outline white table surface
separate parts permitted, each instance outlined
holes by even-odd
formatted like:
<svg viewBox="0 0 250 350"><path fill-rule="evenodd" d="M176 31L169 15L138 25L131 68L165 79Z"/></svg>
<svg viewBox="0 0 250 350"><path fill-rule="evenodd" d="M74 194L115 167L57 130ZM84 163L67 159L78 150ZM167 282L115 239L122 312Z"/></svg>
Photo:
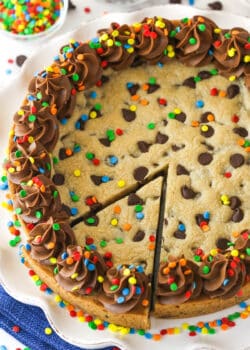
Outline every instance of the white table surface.
<svg viewBox="0 0 250 350"><path fill-rule="evenodd" d="M76 5L76 9L69 11L67 17L66 21L63 26L53 37L60 35L74 29L82 22L86 22L111 12L132 10L140 8L140 6L136 5L136 1L130 0L117 1L115 0L72 0L73 4ZM42 45L42 41L38 39L38 40L25 41L10 39L1 33L0 34L0 89L4 89L5 86L13 81L20 73L21 68L16 65L15 60L18 55L24 55L28 57ZM250 17L250 0L237 0L237 7L234 0L220 0L223 5L223 10L236 14ZM1 329L0 330L0 347L5 346L7 350L16 350L17 348L24 349L25 345L17 341L11 336ZM208 9L208 3L214 2L214 0L197 0L193 2L195 7L203 9ZM154 0L144 1L142 6L150 6L169 3L169 0L162 0L160 1ZM189 4L189 0L182 0L182 4ZM143 1L138 1L139 3Z"/></svg>

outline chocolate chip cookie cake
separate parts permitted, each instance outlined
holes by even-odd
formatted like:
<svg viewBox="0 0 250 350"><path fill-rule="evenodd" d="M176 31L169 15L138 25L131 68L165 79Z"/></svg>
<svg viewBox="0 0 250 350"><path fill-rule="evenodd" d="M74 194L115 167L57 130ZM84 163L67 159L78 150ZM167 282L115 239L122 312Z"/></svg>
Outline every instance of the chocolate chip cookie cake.
<svg viewBox="0 0 250 350"><path fill-rule="evenodd" d="M177 20L170 20L156 16L131 25L111 23L110 28L99 30L96 37L86 42L71 41L61 48L51 65L33 77L22 105L14 116L9 145L8 158L4 165L16 214L28 238L23 253L27 262L46 284L66 301L103 320L127 327L150 328L150 313L156 317L184 317L217 311L250 297L250 184L249 179L250 153L250 34L243 28L222 29L210 19L202 16Z"/></svg>

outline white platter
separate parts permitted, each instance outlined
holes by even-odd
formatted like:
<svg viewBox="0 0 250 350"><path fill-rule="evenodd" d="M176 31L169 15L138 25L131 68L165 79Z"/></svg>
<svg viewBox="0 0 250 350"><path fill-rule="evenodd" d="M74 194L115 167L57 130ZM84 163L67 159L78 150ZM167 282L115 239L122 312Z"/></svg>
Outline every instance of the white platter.
<svg viewBox="0 0 250 350"><path fill-rule="evenodd" d="M26 303L36 305L42 308L55 331L65 340L80 347L95 349L111 345L119 347L124 350L130 349L149 350L171 349L176 350L218 350L222 349L233 350L250 350L250 318L246 320L238 319L237 326L225 332L218 330L216 335L198 335L194 337L188 336L188 332L184 331L179 335L165 336L159 343L138 335L127 335L123 337L107 330L103 331L93 331L89 329L88 325L71 318L65 310L58 307L52 297L40 292L28 275L27 270L19 261L18 248L9 247L10 234L7 228L7 223L11 218L11 214L0 208L0 280L7 292L15 298ZM28 83L36 71L41 70L52 62L54 56L62 45L72 38L83 41L95 37L97 28L104 28L114 21L121 23L133 23L147 16L159 15L168 18L176 18L189 17L198 14L210 17L221 26L227 28L235 26L240 26L250 30L250 22L248 18L217 12L211 12L199 10L189 7L174 5L164 5L127 14L121 13L112 13L85 25L81 25L77 30L50 41L42 46L40 50L24 63L21 75L0 93L0 104L1 108L0 121L0 148L1 162L3 159L13 114L19 108L26 91ZM237 306L218 313L184 320L156 320L152 317L152 324L151 333L158 332L161 328L178 327L184 322L195 324L199 321L211 321L228 315L241 309ZM0 202L4 200L5 192L0 190Z"/></svg>

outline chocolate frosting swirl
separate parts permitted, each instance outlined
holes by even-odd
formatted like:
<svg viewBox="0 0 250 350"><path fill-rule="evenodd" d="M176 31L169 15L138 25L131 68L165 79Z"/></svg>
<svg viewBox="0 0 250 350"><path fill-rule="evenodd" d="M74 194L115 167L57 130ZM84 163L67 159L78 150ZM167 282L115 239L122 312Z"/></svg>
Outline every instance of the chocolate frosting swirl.
<svg viewBox="0 0 250 350"><path fill-rule="evenodd" d="M54 148L59 136L59 126L57 121L55 117L51 114L49 112L47 108L42 108L33 113L30 105L26 105L20 108L22 109L14 115L14 130L16 138L19 143L23 143L28 142L28 137L32 137L34 139L31 141L39 142L50 152Z"/></svg>
<svg viewBox="0 0 250 350"><path fill-rule="evenodd" d="M32 142L27 148L20 144L14 143L10 151L9 161L4 165L7 171L8 177L11 182L15 184L19 184L23 182L27 182L29 180L33 177L42 173L45 176L49 178L51 174L51 160L49 155L45 148L38 142Z"/></svg>
<svg viewBox="0 0 250 350"><path fill-rule="evenodd" d="M199 268L199 272L204 281L203 286L203 292L211 298L219 297L223 297L228 298L235 296L236 294L241 288L244 285L246 276L246 271L244 263L240 258L231 256L230 252L226 254L218 254L214 256L209 255L205 258L203 262Z"/></svg>
<svg viewBox="0 0 250 350"><path fill-rule="evenodd" d="M141 23L141 29L136 36L136 43L135 47L138 56L144 59L153 64L160 62L165 62L168 58L168 56L164 54L164 50L166 50L169 43L170 45L170 39L169 35L171 31L174 27L172 23L166 19L158 17L152 18L145 18Z"/></svg>
<svg viewBox="0 0 250 350"><path fill-rule="evenodd" d="M51 72L44 72L44 71L32 79L29 85L29 93L32 97L31 100L35 106L39 109L39 112L41 112L43 104L46 103L56 111L56 117L60 120L64 118L69 118L73 111L75 106L76 98L75 94L72 94L72 89L73 87L68 77L63 75L56 74ZM55 66L54 69L59 68Z"/></svg>
<svg viewBox="0 0 250 350"><path fill-rule="evenodd" d="M103 294L99 295L99 300L104 306L108 310L114 313L125 313L133 309L138 306L142 306L143 300L148 306L148 293L149 295L148 286L148 278L142 270L140 273L140 269L134 266L124 265L116 268L112 268L107 271L106 277L102 285L103 289Z"/></svg>
<svg viewBox="0 0 250 350"><path fill-rule="evenodd" d="M26 183L21 183L21 190L15 194L13 199L14 207L19 216L27 223L37 223L41 221L47 220L50 216L58 216L60 214L61 217L66 218L68 217L66 212L62 211L62 206L59 194L54 184L50 179L43 175L38 175L28 182Z"/></svg>
<svg viewBox="0 0 250 350"><path fill-rule="evenodd" d="M214 30L217 27L215 23L209 19L205 17L194 16L194 17L186 22L181 22L179 30L175 36L177 42L176 46L179 60L189 66L200 66L205 65L211 62L213 58L212 52L210 53L211 46L213 42Z"/></svg>
<svg viewBox="0 0 250 350"><path fill-rule="evenodd" d="M202 288L202 281L198 273L198 266L191 261L182 258L178 260L173 259L172 261L160 264L158 275L158 285L156 290L156 294L160 303L163 304L178 304L183 303L191 299L195 299L200 295Z"/></svg>
<svg viewBox="0 0 250 350"><path fill-rule="evenodd" d="M65 251L67 246L75 244L75 238L74 233L70 226L68 222L60 219L50 217L46 222L39 223L33 228L29 234L30 238L31 250L31 254L32 258L33 258L41 263L48 265L52 265L56 263L56 259Z"/></svg>
<svg viewBox="0 0 250 350"><path fill-rule="evenodd" d="M218 40L214 44L214 53L215 63L221 74L228 77L235 74L238 78L241 74L245 74L245 78L246 86L250 88L250 64L246 64L244 61L245 56L249 55L250 46L249 39L250 35L245 29L235 27L230 30L222 30L219 35Z"/></svg>
<svg viewBox="0 0 250 350"><path fill-rule="evenodd" d="M57 260L58 272L55 278L60 285L67 291L76 292L84 295L92 293L93 291L97 291L100 287L100 283L104 278L105 273L107 269L104 260L100 254L96 251L91 250L91 251L81 247L82 246L72 246L67 246L66 252L60 256Z"/></svg>
<svg viewBox="0 0 250 350"><path fill-rule="evenodd" d="M102 73L102 69L100 64L100 60L96 53L94 49L90 48L89 44L83 43L75 48L73 43L67 46L62 47L59 61L56 61L56 63L64 73L67 77L71 78L73 84L79 89L92 87L101 77Z"/></svg>

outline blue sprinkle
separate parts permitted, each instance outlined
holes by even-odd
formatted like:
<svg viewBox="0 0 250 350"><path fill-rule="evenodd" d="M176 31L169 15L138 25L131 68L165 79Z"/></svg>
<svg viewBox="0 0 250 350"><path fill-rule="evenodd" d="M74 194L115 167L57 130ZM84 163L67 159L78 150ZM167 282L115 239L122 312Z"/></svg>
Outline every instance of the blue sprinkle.
<svg viewBox="0 0 250 350"><path fill-rule="evenodd" d="M71 191L69 192L70 196L74 196L75 194L75 192L73 191Z"/></svg>
<svg viewBox="0 0 250 350"><path fill-rule="evenodd" d="M135 332L137 331L133 328L130 328L130 332L128 333L133 334L137 333Z"/></svg>
<svg viewBox="0 0 250 350"><path fill-rule="evenodd" d="M138 213L136 213L136 217L138 220L142 220L144 217L144 213L140 212Z"/></svg>
<svg viewBox="0 0 250 350"><path fill-rule="evenodd" d="M153 335L151 333L147 332L144 334L145 338L150 339L152 339Z"/></svg>
<svg viewBox="0 0 250 350"><path fill-rule="evenodd" d="M227 286L230 281L229 279L225 279L223 282L223 286Z"/></svg>
<svg viewBox="0 0 250 350"><path fill-rule="evenodd" d="M67 252L63 252L61 255L62 260L65 260L68 256Z"/></svg>
<svg viewBox="0 0 250 350"><path fill-rule="evenodd" d="M121 296L117 298L116 302L119 304L121 304L125 302L125 298L122 296Z"/></svg>
<svg viewBox="0 0 250 350"><path fill-rule="evenodd" d="M198 326L196 330L198 333L202 333L201 332L202 329L199 327Z"/></svg>
<svg viewBox="0 0 250 350"><path fill-rule="evenodd" d="M117 264L117 268L116 266L117 271L121 270L122 266L120 263L118 266Z"/></svg>
<svg viewBox="0 0 250 350"><path fill-rule="evenodd" d="M118 158L115 156L109 156L109 158L108 158L111 165L116 165L118 162Z"/></svg>
<svg viewBox="0 0 250 350"><path fill-rule="evenodd" d="M8 227L12 227L14 225L13 221L8 221L7 225Z"/></svg>
<svg viewBox="0 0 250 350"><path fill-rule="evenodd" d="M108 176L102 176L101 181L104 183L106 183L110 181L110 177Z"/></svg>
<svg viewBox="0 0 250 350"><path fill-rule="evenodd" d="M75 124L75 128L79 130L81 125L79 121L78 120Z"/></svg>
<svg viewBox="0 0 250 350"><path fill-rule="evenodd" d="M180 32L181 29L180 26L176 27L175 30L176 32Z"/></svg>
<svg viewBox="0 0 250 350"><path fill-rule="evenodd" d="M103 321L103 324L105 328L109 325L109 322L105 321Z"/></svg>
<svg viewBox="0 0 250 350"><path fill-rule="evenodd" d="M21 257L20 261L23 265L25 262L25 258L23 257Z"/></svg>
<svg viewBox="0 0 250 350"><path fill-rule="evenodd" d="M242 308L244 308L244 309L248 306L246 302L242 301L244 302L240 302L239 306Z"/></svg>
<svg viewBox="0 0 250 350"><path fill-rule="evenodd" d="M88 266L89 262L90 263L89 259L85 258L82 260L84 261L84 265L87 266Z"/></svg>
<svg viewBox="0 0 250 350"><path fill-rule="evenodd" d="M36 8L37 12L42 12L44 8L41 6L37 6Z"/></svg>
<svg viewBox="0 0 250 350"><path fill-rule="evenodd" d="M219 326L221 326L222 322L222 320L218 319L217 321L216 319L216 324Z"/></svg>
<svg viewBox="0 0 250 350"><path fill-rule="evenodd" d="M131 45L127 44L124 44L124 48L127 49L131 48Z"/></svg>
<svg viewBox="0 0 250 350"><path fill-rule="evenodd" d="M203 213L204 220L205 219L209 219L210 217L210 212L207 211Z"/></svg>
<svg viewBox="0 0 250 350"><path fill-rule="evenodd" d="M185 225L183 224L179 224L178 227L179 230L181 231L185 231Z"/></svg>
<svg viewBox="0 0 250 350"><path fill-rule="evenodd" d="M7 190L8 188L8 183L4 183L0 184L0 190Z"/></svg>
<svg viewBox="0 0 250 350"><path fill-rule="evenodd" d="M211 48L208 52L209 56L212 56L214 53L213 49Z"/></svg>
<svg viewBox="0 0 250 350"><path fill-rule="evenodd" d="M26 242L25 248L27 251L31 251L31 245L27 243Z"/></svg>
<svg viewBox="0 0 250 350"><path fill-rule="evenodd" d="M73 146L75 147L73 149L75 154L76 153L77 153L81 151L81 146L77 144Z"/></svg>
<svg viewBox="0 0 250 350"><path fill-rule="evenodd" d="M80 46L80 43L76 41L76 42L72 45L76 48Z"/></svg>
<svg viewBox="0 0 250 350"><path fill-rule="evenodd" d="M90 263L89 263L87 267L89 271L94 271L96 268L94 264Z"/></svg>
<svg viewBox="0 0 250 350"><path fill-rule="evenodd" d="M46 293L50 295L54 293L53 292L50 288L47 288L45 292Z"/></svg>
<svg viewBox="0 0 250 350"><path fill-rule="evenodd" d="M136 266L134 264L130 264L128 268L130 269L130 270L134 268Z"/></svg>
<svg viewBox="0 0 250 350"><path fill-rule="evenodd" d="M29 101L35 101L36 99L36 97L32 95L28 95L27 98Z"/></svg>
<svg viewBox="0 0 250 350"><path fill-rule="evenodd" d="M97 92L95 91L91 91L90 94L90 98L91 98L95 99L97 96Z"/></svg>
<svg viewBox="0 0 250 350"><path fill-rule="evenodd" d="M46 76L47 78L48 73L45 71L41 73L41 77L45 78ZM38 72L38 74L39 74L39 73Z"/></svg>
<svg viewBox="0 0 250 350"><path fill-rule="evenodd" d="M0 350L8 350L6 346L5 345L1 345L0 348Z"/></svg>
<svg viewBox="0 0 250 350"><path fill-rule="evenodd" d="M45 170L43 168L39 167L39 169L38 169L41 174L44 174L45 172Z"/></svg>
<svg viewBox="0 0 250 350"><path fill-rule="evenodd" d="M134 85L134 83L130 82L129 81L126 85L128 89L133 87Z"/></svg>
<svg viewBox="0 0 250 350"><path fill-rule="evenodd" d="M66 118L64 118L60 120L60 122L62 125L66 125L68 121L68 119Z"/></svg>
<svg viewBox="0 0 250 350"><path fill-rule="evenodd" d="M84 114L82 115L80 116L82 117L80 117L82 121L87 121L88 119L88 115Z"/></svg>
<svg viewBox="0 0 250 350"><path fill-rule="evenodd" d="M59 55L55 55L57 56L54 56L54 61L59 61Z"/></svg>
<svg viewBox="0 0 250 350"><path fill-rule="evenodd" d="M5 73L8 75L12 74L12 70L11 69L7 69L6 68Z"/></svg>
<svg viewBox="0 0 250 350"><path fill-rule="evenodd" d="M159 62L157 64L158 67L162 68L164 66L163 63Z"/></svg>
<svg viewBox="0 0 250 350"><path fill-rule="evenodd" d="M144 270L143 266L140 265L136 267L136 269L139 273L143 273L144 271Z"/></svg>
<svg viewBox="0 0 250 350"><path fill-rule="evenodd" d="M58 303L59 307L64 308L65 307L65 303L62 301L61 301Z"/></svg>
<svg viewBox="0 0 250 350"><path fill-rule="evenodd" d="M78 209L74 207L72 207L71 210L71 215L74 216L78 214Z"/></svg>
<svg viewBox="0 0 250 350"><path fill-rule="evenodd" d="M122 289L122 293L124 297L125 296L129 295L130 291L129 288L126 288Z"/></svg>
<svg viewBox="0 0 250 350"><path fill-rule="evenodd" d="M136 295L140 295L141 293L141 288L138 286L136 286L136 292L135 290Z"/></svg>
<svg viewBox="0 0 250 350"><path fill-rule="evenodd" d="M7 201L8 205L13 205L13 201L10 199Z"/></svg>
<svg viewBox="0 0 250 350"><path fill-rule="evenodd" d="M196 103L196 107L199 108L203 108L204 106L204 101L202 100L197 100Z"/></svg>
<svg viewBox="0 0 250 350"><path fill-rule="evenodd" d="M99 39L100 38L96 37L91 40L91 41L95 43L99 43Z"/></svg>
<svg viewBox="0 0 250 350"><path fill-rule="evenodd" d="M89 247L91 250L96 250L96 245L94 244L90 244Z"/></svg>

